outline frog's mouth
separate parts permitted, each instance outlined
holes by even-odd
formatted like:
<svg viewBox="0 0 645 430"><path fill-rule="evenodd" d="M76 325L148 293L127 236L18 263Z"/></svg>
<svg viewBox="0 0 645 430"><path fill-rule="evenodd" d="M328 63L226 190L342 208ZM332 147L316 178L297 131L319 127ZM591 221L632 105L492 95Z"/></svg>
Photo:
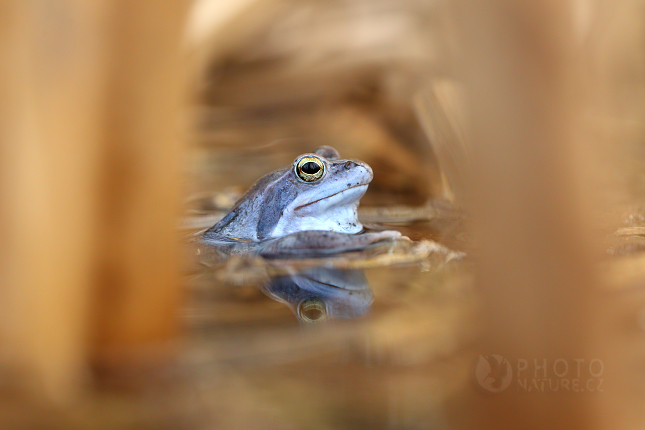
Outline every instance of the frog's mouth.
<svg viewBox="0 0 645 430"><path fill-rule="evenodd" d="M364 195L368 188L368 184L362 184L347 188L330 195L296 207L295 211L307 210L324 204L327 207L339 206L356 202Z"/></svg>

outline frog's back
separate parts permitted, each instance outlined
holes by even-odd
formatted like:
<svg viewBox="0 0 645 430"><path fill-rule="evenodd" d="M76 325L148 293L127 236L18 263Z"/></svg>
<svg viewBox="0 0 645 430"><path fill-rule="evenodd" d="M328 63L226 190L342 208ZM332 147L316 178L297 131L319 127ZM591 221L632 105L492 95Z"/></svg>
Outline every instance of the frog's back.
<svg viewBox="0 0 645 430"><path fill-rule="evenodd" d="M285 175L288 169L282 169L264 176L260 179L240 198L226 216L202 235L206 241L223 242L241 242L258 241L264 239L267 231L277 223L284 207L292 196L289 196L289 192L282 187L276 186Z"/></svg>

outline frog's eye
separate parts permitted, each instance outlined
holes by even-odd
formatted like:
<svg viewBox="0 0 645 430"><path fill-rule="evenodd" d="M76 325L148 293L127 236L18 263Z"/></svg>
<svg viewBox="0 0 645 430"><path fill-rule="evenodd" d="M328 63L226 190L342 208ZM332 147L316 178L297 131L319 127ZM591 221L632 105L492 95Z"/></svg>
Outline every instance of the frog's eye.
<svg viewBox="0 0 645 430"><path fill-rule="evenodd" d="M325 165L322 160L316 157L312 156L306 156L298 160L294 167L296 175L302 180L306 182L315 182L322 178L324 174L325 169Z"/></svg>
<svg viewBox="0 0 645 430"><path fill-rule="evenodd" d="M299 317L304 321L310 323L320 322L324 320L327 316L327 312L326 307L323 301L319 299L315 298L311 298L304 301L299 304L297 309Z"/></svg>

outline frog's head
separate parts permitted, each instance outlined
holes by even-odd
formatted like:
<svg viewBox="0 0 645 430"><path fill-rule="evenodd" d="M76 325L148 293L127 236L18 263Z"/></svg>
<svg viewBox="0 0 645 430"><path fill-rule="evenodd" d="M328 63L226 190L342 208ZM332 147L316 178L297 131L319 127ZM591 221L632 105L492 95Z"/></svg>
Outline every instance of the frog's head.
<svg viewBox="0 0 645 430"><path fill-rule="evenodd" d="M284 175L274 185L275 191L286 197L282 199L276 195L271 201L280 203L265 211L258 225L258 236L280 237L293 232L308 230L322 230L349 233L359 233L363 228L357 217L357 209L360 199L365 193L373 177L371 168L363 162L352 160L341 160L337 151L330 147L317 148L314 154L305 154L298 157Z"/></svg>
<svg viewBox="0 0 645 430"><path fill-rule="evenodd" d="M365 163L354 160L341 160L337 151L333 148L324 146L309 154L304 154L296 158L291 166L264 176L240 199L230 213L207 233L212 237L225 237L256 241L280 237L297 231L316 230L333 231L347 233L359 233L363 228L357 217L357 207L373 176L371 168Z"/></svg>

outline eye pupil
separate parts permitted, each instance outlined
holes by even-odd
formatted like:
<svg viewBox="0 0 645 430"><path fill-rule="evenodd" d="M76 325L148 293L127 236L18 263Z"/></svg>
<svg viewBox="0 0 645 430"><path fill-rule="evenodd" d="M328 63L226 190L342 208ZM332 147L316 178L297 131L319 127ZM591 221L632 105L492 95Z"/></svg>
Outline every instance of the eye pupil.
<svg viewBox="0 0 645 430"><path fill-rule="evenodd" d="M316 163L312 162L306 162L302 167L302 171L305 173L309 174L313 174L317 173L320 169L320 168Z"/></svg>

